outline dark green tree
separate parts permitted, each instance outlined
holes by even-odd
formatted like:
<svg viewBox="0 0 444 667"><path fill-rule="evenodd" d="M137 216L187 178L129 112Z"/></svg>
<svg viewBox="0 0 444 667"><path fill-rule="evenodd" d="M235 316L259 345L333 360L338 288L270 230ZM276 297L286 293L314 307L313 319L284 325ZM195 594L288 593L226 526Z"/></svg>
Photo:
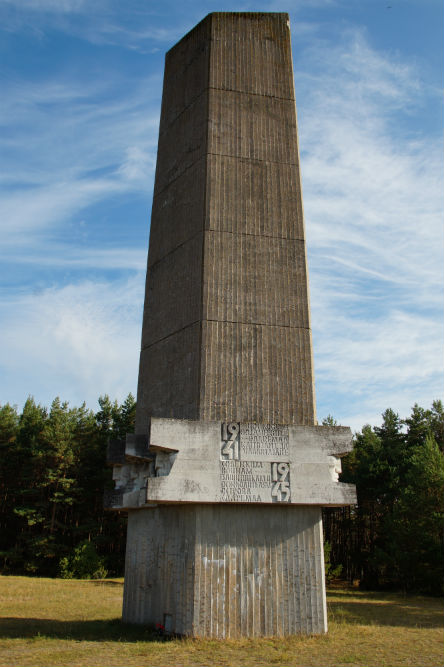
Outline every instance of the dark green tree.
<svg viewBox="0 0 444 667"><path fill-rule="evenodd" d="M443 457L434 434L442 434L442 404L435 402L431 410L425 410L415 405L409 418L403 421L390 409L384 413L381 427L366 426L355 437L354 450L343 462L342 480L357 485L358 506L347 527L342 516L342 525L338 530L346 529L352 534L347 543L353 545L353 572L346 572L351 578L357 576L365 588L394 587L408 591L443 592L443 549L442 526L444 518L444 484ZM334 560L341 557L335 551Z"/></svg>
<svg viewBox="0 0 444 667"><path fill-rule="evenodd" d="M106 466L106 450L108 437L123 437L134 429L135 401L130 394L121 405L105 396L99 399L99 411L95 414L83 405L79 408L71 408L57 398L53 402L49 412L29 397L20 416L10 404L0 408L0 491L2 500L0 510L0 562L3 571L54 576L59 572L61 559L74 558L78 545L90 542L104 566L112 574L122 574L126 526L123 516L105 512L103 508L103 489L112 484L112 470Z"/></svg>

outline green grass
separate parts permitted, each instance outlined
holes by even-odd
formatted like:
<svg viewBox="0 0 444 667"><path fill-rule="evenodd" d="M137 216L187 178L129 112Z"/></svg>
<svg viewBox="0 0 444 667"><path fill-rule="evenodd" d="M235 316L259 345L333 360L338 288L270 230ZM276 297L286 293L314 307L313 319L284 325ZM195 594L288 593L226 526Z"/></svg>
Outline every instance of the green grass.
<svg viewBox="0 0 444 667"><path fill-rule="evenodd" d="M123 585L122 580L91 581L73 581L16 577L0 577L0 666L79 666L159 667L200 665L208 667L266 666L335 667L348 666L383 667L412 666L417 667L437 667L444 664L443 619L444 600L417 596L403 596L395 594L365 593L352 588L331 587L328 594L329 634L320 636L217 641L213 640L179 639L163 641L145 628L121 624L120 617Z"/></svg>

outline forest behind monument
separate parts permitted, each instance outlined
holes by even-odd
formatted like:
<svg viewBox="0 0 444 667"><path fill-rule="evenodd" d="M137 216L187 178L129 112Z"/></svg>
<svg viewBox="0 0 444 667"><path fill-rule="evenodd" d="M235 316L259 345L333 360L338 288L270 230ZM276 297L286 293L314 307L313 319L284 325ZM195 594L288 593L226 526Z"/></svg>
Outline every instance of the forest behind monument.
<svg viewBox="0 0 444 667"><path fill-rule="evenodd" d="M105 396L99 399L99 410L95 413L84 406L72 408L55 398L49 410L28 398L21 413L8 404L0 408L0 571L4 574L77 577L98 577L123 574L126 525L125 516L103 511L103 494L105 489L112 488L111 471L105 464L107 441L111 438L121 438L133 430L136 402L130 394L121 405ZM390 409L385 410L381 427L366 426L354 437L354 451L343 460L342 481L357 484L358 507L324 510L325 537L331 546L331 567L343 566L341 575L350 580L358 580L367 588L391 588L435 594L443 594L444 444L444 409L441 401L435 401L430 409L414 406L409 417L402 419Z"/></svg>

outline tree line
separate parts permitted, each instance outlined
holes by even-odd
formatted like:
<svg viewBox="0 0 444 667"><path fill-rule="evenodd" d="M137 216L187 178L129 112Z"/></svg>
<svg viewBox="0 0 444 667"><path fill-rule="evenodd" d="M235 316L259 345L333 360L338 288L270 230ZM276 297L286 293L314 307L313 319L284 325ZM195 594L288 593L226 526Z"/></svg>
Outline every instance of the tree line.
<svg viewBox="0 0 444 667"><path fill-rule="evenodd" d="M95 413L84 406L71 408L57 397L49 409L36 404L32 397L27 400L20 415L14 406L7 404L0 409L0 570L5 573L28 574L51 576L74 574L99 574L122 575L126 534L126 524L124 515L103 511L103 491L113 487L112 470L106 466L106 446L109 438L124 438L125 434L133 431L136 403L131 393L121 405L105 396L99 399L99 410ZM85 566L92 571L85 573Z"/></svg>
<svg viewBox="0 0 444 667"><path fill-rule="evenodd" d="M103 491L113 488L112 470L106 466L106 447L109 439L123 438L134 430L136 403L131 393L123 403L112 402L108 396L99 398L99 410L95 413L84 406L71 408L57 398L48 410L29 398L20 413L9 403L0 408L0 569L1 573L30 574L42 576L119 576L123 574L126 530L125 515L103 510ZM357 484L358 506L324 510L323 515L330 571L338 572L351 581L358 579L365 588L392 588L429 593L443 593L444 447L444 409L441 401L435 401L430 410L414 405L409 418L401 419L392 409L385 410L381 427L366 426L354 436L354 450L343 459L341 481ZM330 416L323 423L335 424Z"/></svg>
<svg viewBox="0 0 444 667"><path fill-rule="evenodd" d="M333 567L342 566L342 575L351 581L358 579L361 586L368 589L395 588L408 592L420 592L439 595L444 593L444 411L442 401L435 401L430 410L414 405L409 417L403 420L391 409L385 410L381 427L365 426L354 438L353 451L343 459L341 481L356 484L358 506L324 510L324 532L330 546L330 559Z"/></svg>

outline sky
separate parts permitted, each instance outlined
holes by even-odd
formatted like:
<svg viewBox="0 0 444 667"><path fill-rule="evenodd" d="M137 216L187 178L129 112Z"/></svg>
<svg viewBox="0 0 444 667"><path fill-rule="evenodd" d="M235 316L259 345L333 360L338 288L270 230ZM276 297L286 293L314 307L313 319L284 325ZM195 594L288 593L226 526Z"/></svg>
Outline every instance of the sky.
<svg viewBox="0 0 444 667"><path fill-rule="evenodd" d="M46 407L57 396L75 406L84 402L95 411L100 394L122 402L129 392L136 394L146 262L165 52L210 11L284 11L290 14L310 283L318 419L329 416L357 431L365 424L379 425L382 412L390 407L406 418L415 402L427 409L443 392L443 62L443 0L301 0L217 2L205 0L0 0L0 227L0 404L16 404L20 410L29 394Z"/></svg>

